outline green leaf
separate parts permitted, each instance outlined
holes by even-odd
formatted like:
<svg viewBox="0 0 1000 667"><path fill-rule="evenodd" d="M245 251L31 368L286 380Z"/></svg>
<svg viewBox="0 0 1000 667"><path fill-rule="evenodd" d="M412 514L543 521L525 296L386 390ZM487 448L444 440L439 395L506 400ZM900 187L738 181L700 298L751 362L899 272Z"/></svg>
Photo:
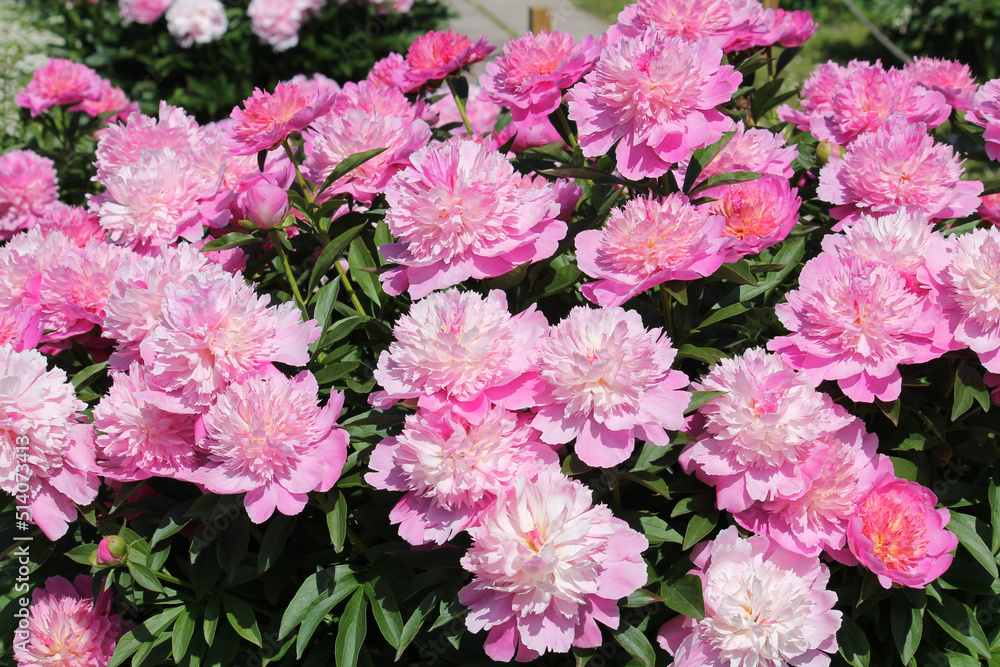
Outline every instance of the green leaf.
<svg viewBox="0 0 1000 667"><path fill-rule="evenodd" d="M312 608L332 595L341 599L358 586L357 573L350 565L344 564L335 567L326 569L307 577L285 609L279 629L278 640L282 639L288 635L292 629L300 624Z"/></svg>
<svg viewBox="0 0 1000 667"><path fill-rule="evenodd" d="M990 403L990 393L981 375L970 364L962 364L958 369L955 375L953 387L953 402L951 420L954 421L971 408L974 402L978 402L984 411L988 411Z"/></svg>
<svg viewBox="0 0 1000 667"><path fill-rule="evenodd" d="M916 481L919 474L919 469L913 462L901 457L889 456L894 468L894 472L897 477L911 481Z"/></svg>
<svg viewBox="0 0 1000 667"><path fill-rule="evenodd" d="M95 380L97 375L103 371L108 366L108 362L101 362L101 363L90 365L76 373L70 381L75 389L79 390L87 386Z"/></svg>
<svg viewBox="0 0 1000 667"><path fill-rule="evenodd" d="M382 292L378 278L369 269L378 268L362 238L356 238L350 244L348 256L351 277L375 305L380 305Z"/></svg>
<svg viewBox="0 0 1000 667"><path fill-rule="evenodd" d="M661 588L661 594L667 606L681 614L697 620L703 619L705 615L703 592L703 583L700 577L694 574L687 574L682 577L672 584Z"/></svg>
<svg viewBox="0 0 1000 667"><path fill-rule="evenodd" d="M178 615L184 611L184 606L174 606L144 621L121 637L109 662L107 667L117 667L130 657L145 644L154 642L161 633Z"/></svg>
<svg viewBox="0 0 1000 667"><path fill-rule="evenodd" d="M719 517L719 511L712 510L704 514L694 514L689 522L685 532L682 548L685 551L689 549L710 533L715 527Z"/></svg>
<svg viewBox="0 0 1000 667"><path fill-rule="evenodd" d="M422 599L413 613L404 625L400 633L399 645L396 654L395 659L397 662L406 648L414 640L422 627L426 618L429 613L436 605L440 597L438 591L432 591Z"/></svg>
<svg viewBox="0 0 1000 667"><path fill-rule="evenodd" d="M692 197L699 192L716 187L735 184L755 180L761 178L763 174L751 171L732 171L715 174L694 187L688 195Z"/></svg>
<svg viewBox="0 0 1000 667"><path fill-rule="evenodd" d="M629 624L625 623L616 630L612 631L612 635L618 644L623 648L644 667L655 667L656 657L652 646L649 641L641 631Z"/></svg>
<svg viewBox="0 0 1000 667"><path fill-rule="evenodd" d="M705 362L710 365L714 365L721 359L725 357L725 354L715 348L705 347L699 347L686 343L678 349L676 359L690 358Z"/></svg>
<svg viewBox="0 0 1000 667"><path fill-rule="evenodd" d="M714 311L692 330L693 333L718 322L722 321L741 314L749 310L749 307L741 303L737 303L718 309Z"/></svg>
<svg viewBox="0 0 1000 667"><path fill-rule="evenodd" d="M660 495L669 500L671 496L668 486L664 480L658 476L647 471L639 471L631 472L619 471L620 478L635 482Z"/></svg>
<svg viewBox="0 0 1000 667"><path fill-rule="evenodd" d="M367 603L363 589L356 591L349 601L339 621L335 649L335 664L339 667L355 667L363 643L367 632Z"/></svg>
<svg viewBox="0 0 1000 667"><path fill-rule="evenodd" d="M217 597L210 597L207 603L204 616L203 629L203 633L207 644L212 645L216 633L220 612L220 599Z"/></svg>
<svg viewBox="0 0 1000 667"><path fill-rule="evenodd" d="M922 609L911 605L901 596L894 596L892 603L890 621L893 638L903 664L908 664L913 657L921 641L923 624Z"/></svg>
<svg viewBox="0 0 1000 667"><path fill-rule="evenodd" d="M344 175L385 151L388 147L373 149L350 155L340 162L337 166L324 181L319 190L315 193L317 196L323 192L331 185Z"/></svg>
<svg viewBox="0 0 1000 667"><path fill-rule="evenodd" d="M343 232L327 244L317 259L311 272L308 287L308 293L311 294L319 284L321 278L329 271L333 264L344 252L348 246L362 231L370 226L368 222L364 222Z"/></svg>
<svg viewBox="0 0 1000 667"><path fill-rule="evenodd" d="M172 633L172 655L174 662L179 663L186 654L192 638L196 625L192 606L185 605L183 612L178 615L174 623Z"/></svg>
<svg viewBox="0 0 1000 667"><path fill-rule="evenodd" d="M844 615L841 627L837 634L840 655L853 667L869 667L871 649L864 631L852 620Z"/></svg>
<svg viewBox="0 0 1000 667"><path fill-rule="evenodd" d="M335 497L335 501L334 505L330 510L326 512L326 520L332 546L338 554L343 548L346 538L348 509L346 499L340 492L335 490L331 492Z"/></svg>
<svg viewBox="0 0 1000 667"><path fill-rule="evenodd" d="M629 608L637 608L657 603L661 603L665 601L663 597L655 594L648 590L640 588L629 594L622 605Z"/></svg>
<svg viewBox="0 0 1000 667"><path fill-rule="evenodd" d="M990 655L989 645L985 635L975 616L975 612L967 606L949 596L942 594L942 603L932 599L928 601L927 611L942 629L962 645L979 655L988 659Z"/></svg>
<svg viewBox="0 0 1000 667"><path fill-rule="evenodd" d="M977 530L977 523L981 523L974 517L951 510L951 518L947 526L958 538L960 542L969 552L986 570L995 580L1000 578L996 562L991 551L980 536Z"/></svg>
<svg viewBox="0 0 1000 667"><path fill-rule="evenodd" d="M258 237L253 235L240 232L231 232L204 245L200 250L203 252L228 249L256 243L262 240Z"/></svg>
<svg viewBox="0 0 1000 667"><path fill-rule="evenodd" d="M185 513L192 507L193 501L189 501L173 507L165 514L158 527L154 532L150 542L150 546L154 547L161 541L183 529L192 519L185 517Z"/></svg>
<svg viewBox="0 0 1000 667"><path fill-rule="evenodd" d="M945 654L947 657L949 667L980 667L981 663L979 659L967 654L948 652Z"/></svg>
<svg viewBox="0 0 1000 667"><path fill-rule="evenodd" d="M365 583L364 591L370 602L373 615L382 634L389 643L395 648L399 647L403 624L396 599L391 588L384 577Z"/></svg>
<svg viewBox="0 0 1000 667"><path fill-rule="evenodd" d="M992 539L991 540L991 553L996 554L1000 548L1000 487L991 479L989 486L988 493L991 512Z"/></svg>
<svg viewBox="0 0 1000 667"><path fill-rule="evenodd" d="M685 410L684 415L689 414L695 411L713 399L728 392L719 390L717 391L693 391L689 404Z"/></svg>
<svg viewBox="0 0 1000 667"><path fill-rule="evenodd" d="M735 262L724 264L712 275L716 278L732 281L740 285L749 286L758 286L760 282L751 274L749 262L744 259L741 259Z"/></svg>
<svg viewBox="0 0 1000 667"><path fill-rule="evenodd" d="M254 611L244 600L231 594L223 592L221 596L227 619L234 630L242 637L258 646L262 646L262 637L259 629Z"/></svg>
<svg viewBox="0 0 1000 667"><path fill-rule="evenodd" d="M769 273L767 277L760 285L755 287L747 285L741 287L739 295L740 301L746 301L762 294L768 293L775 288L794 270L799 266L799 261L805 253L805 238L799 237L790 242L785 241L774 258L775 263L783 264L784 268L777 272Z"/></svg>
<svg viewBox="0 0 1000 667"><path fill-rule="evenodd" d="M684 538L675 530L669 527L666 521L656 516L642 516L639 520L643 533L651 545L660 544L665 542L681 544Z"/></svg>
<svg viewBox="0 0 1000 667"><path fill-rule="evenodd" d="M284 549L288 539L292 532L296 522L294 517L290 517L280 513L276 513L269 522L262 541L258 559L257 571L259 575L269 569Z"/></svg>
<svg viewBox="0 0 1000 667"><path fill-rule="evenodd" d="M77 546L67 551L64 555L76 562L85 565L91 565L90 555L98 549L98 544L86 544Z"/></svg>
<svg viewBox="0 0 1000 667"><path fill-rule="evenodd" d="M162 585L152 570L144 565L130 561L127 562L128 570L137 583L143 587L158 592L165 592Z"/></svg>

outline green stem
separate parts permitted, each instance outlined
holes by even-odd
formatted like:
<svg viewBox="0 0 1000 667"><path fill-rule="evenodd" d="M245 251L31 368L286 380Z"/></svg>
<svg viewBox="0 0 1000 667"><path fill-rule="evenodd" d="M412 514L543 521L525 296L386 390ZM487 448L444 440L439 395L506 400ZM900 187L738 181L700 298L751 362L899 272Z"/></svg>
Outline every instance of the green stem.
<svg viewBox="0 0 1000 667"><path fill-rule="evenodd" d="M453 77L447 77L446 79L447 83L461 115L468 134L474 134L467 116L465 105L458 93L453 82Z"/></svg>
<svg viewBox="0 0 1000 667"><path fill-rule="evenodd" d="M339 261L335 261L334 264L337 268L339 274L343 284L348 292L353 304L354 304L355 308L363 317L367 317L365 311L360 302L347 273L341 265Z"/></svg>
<svg viewBox="0 0 1000 667"><path fill-rule="evenodd" d="M293 166L297 179L304 192L309 203L314 203L314 194L308 186L303 177L300 171L298 164L295 162L291 148L286 137L282 142L282 145Z"/></svg>
<svg viewBox="0 0 1000 667"><path fill-rule="evenodd" d="M567 117L562 106L560 106L556 112L561 124L563 127L570 142L571 147L575 150L578 146L577 140L573 133Z"/></svg>
<svg viewBox="0 0 1000 667"><path fill-rule="evenodd" d="M280 233L276 230L270 230L269 236L277 251L279 257L283 265L286 276L290 284L298 306L302 312L304 317L308 317L305 303L291 269L286 253L280 237Z"/></svg>
<svg viewBox="0 0 1000 667"><path fill-rule="evenodd" d="M664 319L665 327L669 338L673 341L675 337L674 332L674 327L672 315L672 298L667 289L661 284L659 287L661 300L661 313Z"/></svg>
<svg viewBox="0 0 1000 667"><path fill-rule="evenodd" d="M179 579L168 574L159 571L151 570L157 578L172 584L183 586L193 590L194 586L190 583Z"/></svg>

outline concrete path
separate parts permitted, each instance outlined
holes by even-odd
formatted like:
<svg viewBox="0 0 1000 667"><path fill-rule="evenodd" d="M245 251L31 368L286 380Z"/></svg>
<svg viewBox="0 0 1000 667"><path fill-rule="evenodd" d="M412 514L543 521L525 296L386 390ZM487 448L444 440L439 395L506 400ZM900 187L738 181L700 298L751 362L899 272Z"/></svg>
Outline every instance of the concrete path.
<svg viewBox="0 0 1000 667"><path fill-rule="evenodd" d="M512 39L523 35L529 29L529 10L530 6L547 5L550 11L552 29L570 33L578 40L587 35L600 36L609 25L581 9L571 0L442 0L458 14L458 18L452 20L449 25L453 31L465 34L474 39L481 35L486 35L490 42L498 48L494 55L501 53L503 44Z"/></svg>

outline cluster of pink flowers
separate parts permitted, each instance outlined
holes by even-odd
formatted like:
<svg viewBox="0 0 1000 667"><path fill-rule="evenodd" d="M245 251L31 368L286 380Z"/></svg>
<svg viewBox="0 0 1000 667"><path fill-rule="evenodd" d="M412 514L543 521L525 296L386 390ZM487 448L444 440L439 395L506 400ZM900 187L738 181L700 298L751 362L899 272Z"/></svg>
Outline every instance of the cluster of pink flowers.
<svg viewBox="0 0 1000 667"><path fill-rule="evenodd" d="M48 63L34 72L31 81L15 97L15 103L30 110L32 118L55 106L72 105L69 111L81 111L93 117L113 111L117 112L105 120L111 122L139 109L138 104L129 101L123 91L98 75L95 71L83 64L64 59L52 58Z"/></svg>

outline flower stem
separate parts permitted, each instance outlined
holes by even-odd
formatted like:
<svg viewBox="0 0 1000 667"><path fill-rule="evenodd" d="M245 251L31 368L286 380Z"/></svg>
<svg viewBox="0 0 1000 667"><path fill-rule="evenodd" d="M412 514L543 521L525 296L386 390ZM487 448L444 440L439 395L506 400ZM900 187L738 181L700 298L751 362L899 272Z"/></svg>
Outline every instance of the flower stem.
<svg viewBox="0 0 1000 667"><path fill-rule="evenodd" d="M293 274L283 245L281 241L280 234L277 230L270 230L269 236L274 246L283 265L286 276L289 282L298 306L302 312L304 317L308 317L305 303Z"/></svg>
<svg viewBox="0 0 1000 667"><path fill-rule="evenodd" d="M666 330L669 337L672 342L675 338L674 331L674 326L672 314L672 297L666 288L662 284L659 286L661 301L661 313L663 317Z"/></svg>
<svg viewBox="0 0 1000 667"><path fill-rule="evenodd" d="M447 77L446 80L456 104L462 118L468 134L474 134L467 116L465 105L455 87L452 77Z"/></svg>
<svg viewBox="0 0 1000 667"><path fill-rule="evenodd" d="M334 264L336 266L341 279L344 286L348 292L353 304L355 308L363 317L368 317L360 302L347 273L341 265L339 261L335 261Z"/></svg>
<svg viewBox="0 0 1000 667"><path fill-rule="evenodd" d="M291 148L286 137L282 142L282 145L293 166L297 179L304 192L309 203L313 203L314 199L314 195L313 193L306 183L300 171L298 164L295 162Z"/></svg>
<svg viewBox="0 0 1000 667"><path fill-rule="evenodd" d="M570 145L574 150L579 147L576 137L573 133L567 117L562 106L560 106L556 111L557 115L570 142Z"/></svg>
<svg viewBox="0 0 1000 667"><path fill-rule="evenodd" d="M151 570L157 578L172 584L178 585L193 589L195 588L191 583L184 581L165 573L155 570Z"/></svg>

